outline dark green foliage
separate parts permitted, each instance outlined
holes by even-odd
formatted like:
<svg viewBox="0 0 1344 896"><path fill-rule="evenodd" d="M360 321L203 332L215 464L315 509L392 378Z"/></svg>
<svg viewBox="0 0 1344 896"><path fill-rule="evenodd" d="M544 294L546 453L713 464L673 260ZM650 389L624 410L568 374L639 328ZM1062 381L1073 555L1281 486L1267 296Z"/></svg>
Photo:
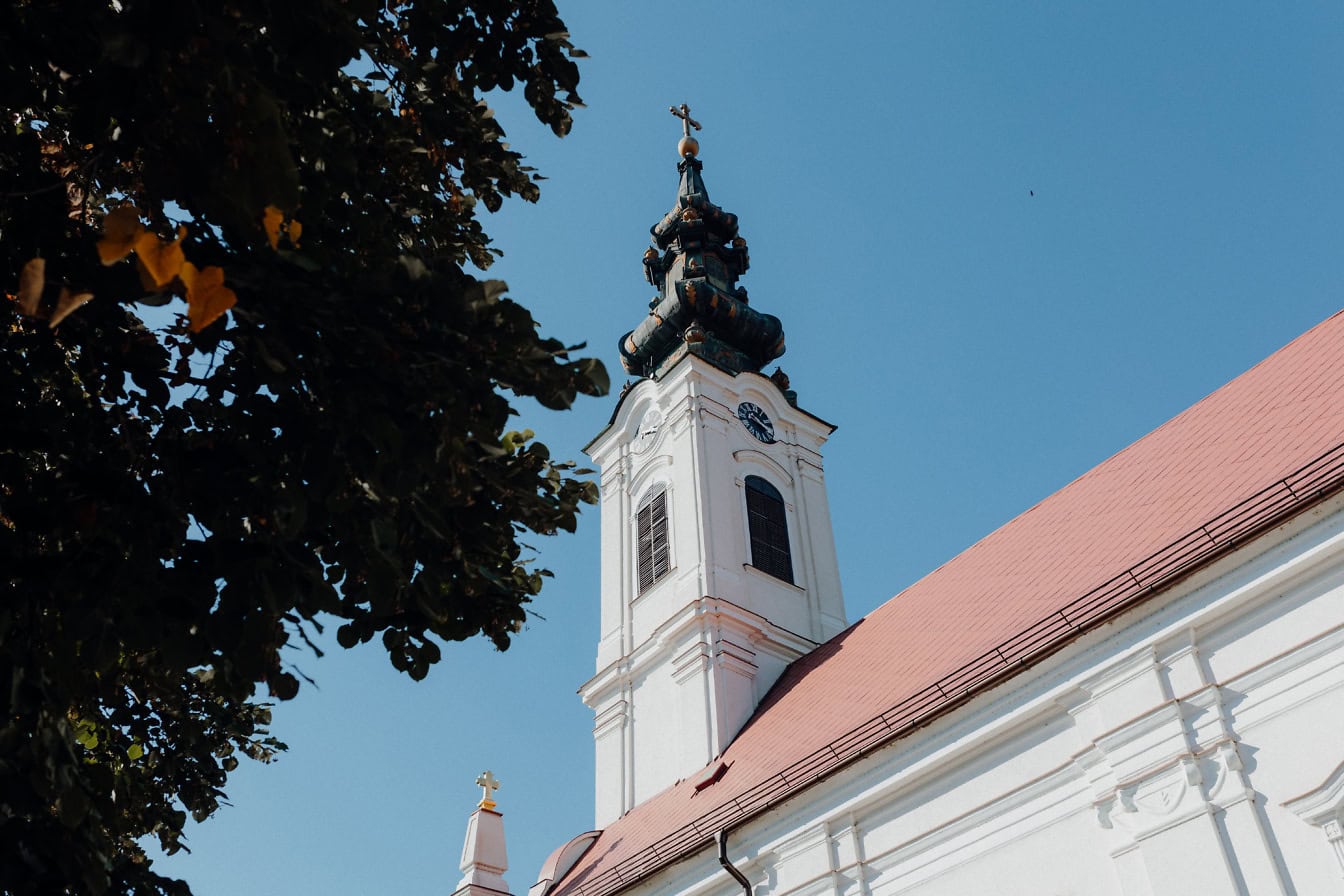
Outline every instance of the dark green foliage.
<svg viewBox="0 0 1344 896"><path fill-rule="evenodd" d="M297 651L321 625L335 624L341 646L380 639L395 666L420 679L440 655L439 642L483 634L504 649L546 573L529 565L518 537L570 529L596 490L527 434L509 433L510 392L558 409L608 387L602 366L539 334L530 313L459 267L492 259L473 205L495 208L506 195L536 199L536 183L481 100L482 91L520 85L537 116L561 136L568 131L578 75L564 28L549 0L399 3L241 0L81 2L17 0L0 9L0 291L17 294L21 268L35 256L47 261L39 316L23 315L13 299L0 306L0 670L0 885L3 893L187 893L186 885L156 876L135 841L150 834L175 851L187 816L210 816L240 755L266 760L283 747L268 736L269 703L298 692ZM94 249L107 211L132 200L162 238L185 222L189 261L222 267L239 304L196 335L183 325L181 301L145 291L132 258L104 267ZM273 249L260 222L268 204L305 225L300 243ZM95 297L53 330L44 321L63 286ZM146 304L170 304L145 321Z"/></svg>

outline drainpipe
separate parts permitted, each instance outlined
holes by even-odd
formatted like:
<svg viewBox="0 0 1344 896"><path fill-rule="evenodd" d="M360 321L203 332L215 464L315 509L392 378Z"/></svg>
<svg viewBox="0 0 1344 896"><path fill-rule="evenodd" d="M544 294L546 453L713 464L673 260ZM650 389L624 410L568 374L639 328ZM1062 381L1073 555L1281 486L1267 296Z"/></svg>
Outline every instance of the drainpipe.
<svg viewBox="0 0 1344 896"><path fill-rule="evenodd" d="M733 865L727 856L727 830L720 830L715 837L718 847L718 859L723 868L743 887L744 896L753 896L751 884L738 868Z"/></svg>

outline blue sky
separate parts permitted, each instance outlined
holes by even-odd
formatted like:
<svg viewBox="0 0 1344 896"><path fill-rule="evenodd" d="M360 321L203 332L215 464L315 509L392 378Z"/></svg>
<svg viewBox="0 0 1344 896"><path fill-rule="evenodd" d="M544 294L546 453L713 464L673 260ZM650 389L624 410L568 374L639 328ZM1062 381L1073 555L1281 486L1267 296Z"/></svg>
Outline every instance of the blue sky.
<svg viewBox="0 0 1344 896"><path fill-rule="evenodd" d="M686 101L699 121L704 177L713 201L739 216L753 266L743 280L755 307L783 319L789 351L780 361L806 409L838 425L825 461L847 607L852 620L1344 305L1344 4L1302 3L706 3L675 4L560 3L576 44L587 50L575 132L561 142L533 123L512 94L495 104L511 141L547 178L539 205L511 204L485 222L505 256L492 270L558 339L587 343L622 383L615 342L642 318L651 294L639 266L650 228L675 200L677 123L666 107ZM541 562L557 574L534 607L539 615L504 655L480 641L453 646L424 683L395 674L376 645L294 661L319 683L276 711L274 730L292 749L273 766L244 765L228 788L234 805L189 832L193 855L162 861L162 869L188 878L199 895L451 893L477 774L488 767L500 778L514 894L526 891L548 851L592 823L591 716L574 691L594 670L598 598L598 514L587 512L577 535L540 541ZM614 395L557 414L522 405L523 419L559 456L572 457L607 423Z"/></svg>

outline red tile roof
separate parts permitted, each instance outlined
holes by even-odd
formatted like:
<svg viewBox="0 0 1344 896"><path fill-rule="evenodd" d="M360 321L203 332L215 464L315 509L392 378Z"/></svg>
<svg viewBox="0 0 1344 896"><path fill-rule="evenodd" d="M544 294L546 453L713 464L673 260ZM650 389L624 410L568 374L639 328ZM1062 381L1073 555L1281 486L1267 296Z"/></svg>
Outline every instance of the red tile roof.
<svg viewBox="0 0 1344 896"><path fill-rule="evenodd" d="M722 780L698 793L686 780L647 800L613 823L554 891L554 896L605 896L710 843L716 830L740 823L882 743L889 742L1042 658L1077 636L1344 485L1344 312L1339 312L1211 395L1003 526L787 669L721 759L731 767Z"/></svg>

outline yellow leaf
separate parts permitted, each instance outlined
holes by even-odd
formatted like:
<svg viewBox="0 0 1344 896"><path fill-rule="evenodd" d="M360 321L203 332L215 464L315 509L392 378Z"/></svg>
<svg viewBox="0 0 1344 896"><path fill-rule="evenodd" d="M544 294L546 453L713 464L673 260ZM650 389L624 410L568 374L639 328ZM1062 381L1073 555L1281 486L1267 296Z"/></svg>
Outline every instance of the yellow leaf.
<svg viewBox="0 0 1344 896"><path fill-rule="evenodd" d="M180 244L185 234L185 228L179 228L177 239L171 242L162 240L154 234L145 232L135 239L134 248L143 271L147 274L157 288L162 288L178 276L185 262L185 257Z"/></svg>
<svg viewBox="0 0 1344 896"><path fill-rule="evenodd" d="M20 275L19 291L17 295L20 311L24 314L31 317L36 315L40 298L45 287L45 258L33 258L26 263L22 269Z"/></svg>
<svg viewBox="0 0 1344 896"><path fill-rule="evenodd" d="M98 241L97 248L101 260L104 265L111 265L125 258L134 249L136 240L141 236L144 228L140 221L138 209L132 205L124 205L113 210L105 217L103 227L103 238Z"/></svg>
<svg viewBox="0 0 1344 896"><path fill-rule="evenodd" d="M264 210L262 223L268 239L273 250L278 248L280 231L284 216L283 212L275 206L269 204Z"/></svg>
<svg viewBox="0 0 1344 896"><path fill-rule="evenodd" d="M216 320L237 303L236 294L223 285L224 273L221 267L214 266L198 269L191 262L186 262L181 267L180 276L187 289L188 315L189 327L192 332L199 332Z"/></svg>
<svg viewBox="0 0 1344 896"><path fill-rule="evenodd" d="M127 750L128 759L132 761L138 761L144 754L144 748L138 743L133 743Z"/></svg>
<svg viewBox="0 0 1344 896"><path fill-rule="evenodd" d="M63 285L60 289L60 297L56 304L56 309L51 314L51 320L47 322L47 326L54 326L69 317L71 313L93 297L93 293L72 293Z"/></svg>
<svg viewBox="0 0 1344 896"><path fill-rule="evenodd" d="M136 267L141 285L146 293L152 293L161 291L161 289L147 271L142 263Z"/></svg>
<svg viewBox="0 0 1344 896"><path fill-rule="evenodd" d="M57 305L48 323L49 327L54 328L66 318L71 313L94 297L92 293L88 292L71 293L68 288L62 287Z"/></svg>

